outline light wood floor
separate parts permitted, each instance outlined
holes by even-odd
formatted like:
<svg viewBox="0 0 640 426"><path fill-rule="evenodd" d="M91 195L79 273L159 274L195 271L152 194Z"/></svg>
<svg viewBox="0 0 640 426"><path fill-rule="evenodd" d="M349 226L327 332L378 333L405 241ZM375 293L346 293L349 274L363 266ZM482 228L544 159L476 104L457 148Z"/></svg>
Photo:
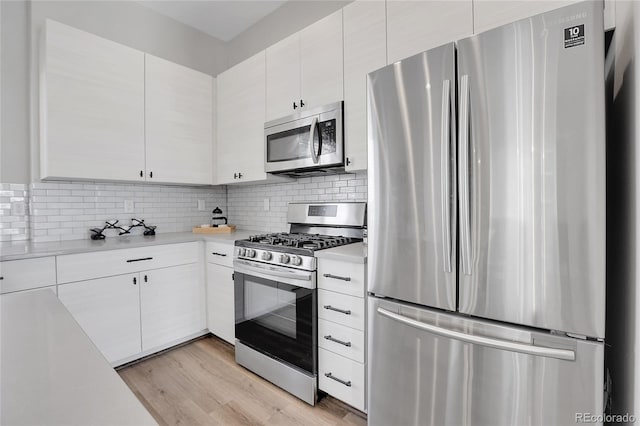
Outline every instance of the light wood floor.
<svg viewBox="0 0 640 426"><path fill-rule="evenodd" d="M120 370L119 374L160 425L354 425L366 425L366 420L331 397L325 397L314 407L310 406L235 363L233 346L215 337L209 336Z"/></svg>

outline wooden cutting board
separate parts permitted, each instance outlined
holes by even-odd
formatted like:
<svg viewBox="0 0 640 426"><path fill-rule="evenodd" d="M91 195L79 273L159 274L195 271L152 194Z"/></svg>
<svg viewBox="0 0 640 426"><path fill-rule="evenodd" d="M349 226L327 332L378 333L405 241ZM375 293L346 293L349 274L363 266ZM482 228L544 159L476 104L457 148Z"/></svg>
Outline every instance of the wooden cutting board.
<svg viewBox="0 0 640 426"><path fill-rule="evenodd" d="M229 234L235 232L236 228L236 225L227 225L227 227L211 227L207 228L195 227L192 228L192 232L196 234Z"/></svg>

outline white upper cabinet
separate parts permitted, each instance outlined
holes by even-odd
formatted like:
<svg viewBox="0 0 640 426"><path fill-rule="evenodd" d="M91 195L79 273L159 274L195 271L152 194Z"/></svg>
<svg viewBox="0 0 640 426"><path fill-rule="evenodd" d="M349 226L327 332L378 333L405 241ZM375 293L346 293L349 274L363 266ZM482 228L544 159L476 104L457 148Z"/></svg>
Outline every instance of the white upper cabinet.
<svg viewBox="0 0 640 426"><path fill-rule="evenodd" d="M344 96L343 91L343 15L341 9L304 29L300 32L301 64L301 98L304 104L303 108L312 108L343 100Z"/></svg>
<svg viewBox="0 0 640 426"><path fill-rule="evenodd" d="M44 31L40 62L40 114L41 178L81 178L119 180L144 180L145 157L144 146L144 53L136 50L47 19Z"/></svg>
<svg viewBox="0 0 640 426"><path fill-rule="evenodd" d="M340 10L271 46L266 49L266 122L293 114L298 111L343 100L342 10Z"/></svg>
<svg viewBox="0 0 640 426"><path fill-rule="evenodd" d="M344 97L345 167L347 171L367 169L367 137L366 96L367 74L386 65L386 25L385 4L383 0L376 1L358 0L343 8L344 62Z"/></svg>
<svg viewBox="0 0 640 426"><path fill-rule="evenodd" d="M477 34L490 29L522 19L575 3L581 0L539 0L535 1L525 0L511 0L507 1L493 0L474 0L474 33ZM605 29L612 29L615 25L615 16L614 12L615 4L615 0L606 0L603 2L604 12L604 21Z"/></svg>
<svg viewBox="0 0 640 426"><path fill-rule="evenodd" d="M473 5L472 0L443 0L439 1L423 0L387 0L387 49L388 63L392 63L432 48L473 34Z"/></svg>
<svg viewBox="0 0 640 426"><path fill-rule="evenodd" d="M211 184L213 180L212 150L213 146L213 93L214 77L150 55L145 55L145 60L146 158L147 181L155 182L197 184Z"/></svg>
<svg viewBox="0 0 640 426"><path fill-rule="evenodd" d="M297 111L300 106L300 89L301 85L300 62L300 34L296 33L267 48L266 51L266 121L268 121L290 115Z"/></svg>
<svg viewBox="0 0 640 426"><path fill-rule="evenodd" d="M263 180L267 178L264 168L264 132L266 97L265 77L266 73L265 66L265 52L263 51L219 75L217 79L217 126L216 169L217 175L216 184L223 184Z"/></svg>

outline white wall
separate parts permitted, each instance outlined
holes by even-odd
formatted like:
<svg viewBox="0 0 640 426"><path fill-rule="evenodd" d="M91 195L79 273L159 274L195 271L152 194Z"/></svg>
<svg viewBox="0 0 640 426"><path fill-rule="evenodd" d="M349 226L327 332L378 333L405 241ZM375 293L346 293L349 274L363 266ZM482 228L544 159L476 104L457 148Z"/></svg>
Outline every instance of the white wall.
<svg viewBox="0 0 640 426"><path fill-rule="evenodd" d="M340 1L326 0L294 0L286 3L229 42L227 46L227 54L228 68L246 59L273 44L342 8L353 0Z"/></svg>
<svg viewBox="0 0 640 426"><path fill-rule="evenodd" d="M209 74L216 75L226 68L226 51L224 43L200 31L164 16L133 1L31 1L0 1L2 26L1 77L2 81L0 159L0 183L26 183L39 180L38 133L38 93L37 76L39 36L45 19L49 18Z"/></svg>
<svg viewBox="0 0 640 426"><path fill-rule="evenodd" d="M640 212L637 207L637 202L640 198L640 175L636 172L640 161L640 150L636 149L640 137L640 110L637 106L640 101L640 70L635 62L640 52L640 3L619 0L616 4L616 27L613 43L615 55L614 68L608 77L607 86L613 94L612 102L608 103L607 142L607 302L606 356L613 383L613 412L622 414L627 413L640 417L640 313L640 294L638 290L640 257L637 247L640 240Z"/></svg>

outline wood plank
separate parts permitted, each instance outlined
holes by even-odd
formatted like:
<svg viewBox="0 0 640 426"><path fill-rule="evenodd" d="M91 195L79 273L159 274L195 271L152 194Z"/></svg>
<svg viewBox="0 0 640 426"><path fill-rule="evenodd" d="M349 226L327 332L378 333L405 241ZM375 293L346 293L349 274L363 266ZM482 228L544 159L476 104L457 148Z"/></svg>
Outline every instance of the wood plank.
<svg viewBox="0 0 640 426"><path fill-rule="evenodd" d="M119 370L119 374L160 425L190 424L197 425L310 425L315 426L336 425L365 426L367 421L364 415L329 397L325 397L314 408L237 364L235 358L233 346L214 336L209 336Z"/></svg>

